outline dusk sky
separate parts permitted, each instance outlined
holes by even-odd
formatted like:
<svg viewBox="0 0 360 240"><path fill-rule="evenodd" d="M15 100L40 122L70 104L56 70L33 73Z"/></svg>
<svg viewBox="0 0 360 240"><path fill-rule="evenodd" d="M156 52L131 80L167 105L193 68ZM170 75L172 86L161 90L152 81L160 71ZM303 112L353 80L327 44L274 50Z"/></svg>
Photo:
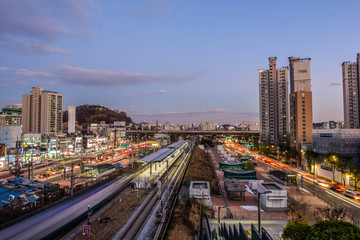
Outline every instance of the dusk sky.
<svg viewBox="0 0 360 240"><path fill-rule="evenodd" d="M245 121L258 121L258 68L268 69L268 57L277 56L279 67L288 66L288 56L311 58L311 63L314 121L343 120L343 103L341 65L344 61L355 61L356 54L360 52L360 0L340 1L336 0L310 1L245 1L143 0L111 1L37 0L0 0L0 107L13 104L21 104L21 95L31 92L31 87L37 86L64 94L64 110L70 105L97 104L124 111L136 122L155 120L177 123L212 121L223 124Z"/></svg>

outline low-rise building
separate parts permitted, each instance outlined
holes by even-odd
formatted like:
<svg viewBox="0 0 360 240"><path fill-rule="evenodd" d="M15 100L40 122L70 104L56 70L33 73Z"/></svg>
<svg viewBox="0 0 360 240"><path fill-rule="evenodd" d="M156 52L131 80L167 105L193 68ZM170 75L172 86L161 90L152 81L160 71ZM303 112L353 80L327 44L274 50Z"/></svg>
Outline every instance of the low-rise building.
<svg viewBox="0 0 360 240"><path fill-rule="evenodd" d="M21 132L22 134L21 126L0 126L0 143L4 143L6 148L15 148L16 146L16 141L20 141L21 139Z"/></svg>
<svg viewBox="0 0 360 240"><path fill-rule="evenodd" d="M283 211L287 210L287 190L281 187L280 184L272 182L262 182L264 183L259 183L257 187L257 191L261 193L269 191L269 193L263 194L260 195L260 199L262 207L267 211Z"/></svg>
<svg viewBox="0 0 360 240"><path fill-rule="evenodd" d="M360 129L342 129L336 128L338 129L314 129L312 134L313 136L313 151L324 154L330 153L334 153L352 156L353 157L360 157Z"/></svg>
<svg viewBox="0 0 360 240"><path fill-rule="evenodd" d="M210 193L210 186L209 182L205 181L191 181L189 189L189 192L190 198L195 198L199 200L202 203L208 206L212 206L212 203Z"/></svg>

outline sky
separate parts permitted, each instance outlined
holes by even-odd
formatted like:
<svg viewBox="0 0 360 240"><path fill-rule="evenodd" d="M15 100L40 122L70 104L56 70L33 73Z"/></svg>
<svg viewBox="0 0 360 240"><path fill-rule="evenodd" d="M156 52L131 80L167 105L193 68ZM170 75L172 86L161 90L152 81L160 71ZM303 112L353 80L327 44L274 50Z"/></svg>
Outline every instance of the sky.
<svg viewBox="0 0 360 240"><path fill-rule="evenodd" d="M336 0L270 1L266 0L248 1L230 0L226 1L162 0L110 0L106 1L76 0L0 0L0 107L21 103L22 95L30 92L32 87L39 87L64 94L64 111L70 105L95 104L126 112L135 122L152 121L179 123L198 123L202 121L214 121L220 124L234 124L243 121L259 121L258 69L268 69L268 57L277 56L277 67L288 66L288 56L311 58L311 69L313 100L313 121L343 120L343 104L341 63L345 61L355 61L356 54L360 52L360 2L356 0L340 1Z"/></svg>

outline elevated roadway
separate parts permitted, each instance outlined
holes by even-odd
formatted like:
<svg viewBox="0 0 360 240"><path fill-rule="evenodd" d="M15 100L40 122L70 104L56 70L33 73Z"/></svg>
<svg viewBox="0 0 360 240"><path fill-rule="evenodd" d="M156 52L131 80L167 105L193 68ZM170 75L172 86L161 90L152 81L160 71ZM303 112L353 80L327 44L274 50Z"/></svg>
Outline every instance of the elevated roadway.
<svg viewBox="0 0 360 240"><path fill-rule="evenodd" d="M180 134L187 135L243 135L254 136L258 136L260 135L260 131L222 131L212 130L214 131L206 130L201 130L197 131L193 130L185 130L181 131L175 130L158 130L160 131L152 130L127 130L124 132L131 134L175 134L182 135Z"/></svg>

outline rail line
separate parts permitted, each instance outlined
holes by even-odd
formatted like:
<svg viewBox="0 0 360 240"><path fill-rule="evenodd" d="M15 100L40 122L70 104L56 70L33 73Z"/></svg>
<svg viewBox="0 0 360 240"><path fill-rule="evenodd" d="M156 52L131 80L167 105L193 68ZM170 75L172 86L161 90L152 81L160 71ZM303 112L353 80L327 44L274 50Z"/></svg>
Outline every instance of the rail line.
<svg viewBox="0 0 360 240"><path fill-rule="evenodd" d="M134 213L125 225L112 239L125 239L129 240L132 239L136 239L146 223L152 213L157 205L161 201L161 197L157 194L159 190L157 187L154 187L142 204ZM184 160L187 153L187 151L183 151L178 157L169 167L169 172L166 171L160 178L161 186L166 186L161 188L161 192L162 194L166 193L165 188L169 186L162 184L167 182L167 178L172 179L176 173L176 171L180 166Z"/></svg>

